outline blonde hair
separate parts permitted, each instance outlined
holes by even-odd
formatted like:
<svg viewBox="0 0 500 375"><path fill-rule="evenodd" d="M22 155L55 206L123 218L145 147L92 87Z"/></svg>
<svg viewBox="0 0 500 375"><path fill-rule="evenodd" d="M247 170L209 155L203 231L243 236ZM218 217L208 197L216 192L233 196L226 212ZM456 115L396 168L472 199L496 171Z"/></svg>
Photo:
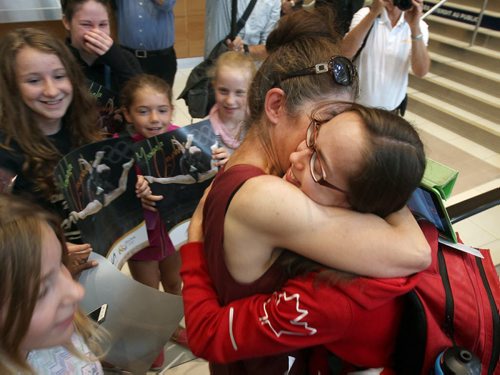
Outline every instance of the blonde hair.
<svg viewBox="0 0 500 375"><path fill-rule="evenodd" d="M53 230L61 244L63 252L63 262L67 262L67 249L62 230L58 218L44 211L39 207L16 196L4 194L0 194L0 338L0 374L33 373L20 349L21 344L28 331L39 293L41 278L41 261L42 227L45 223ZM81 312L78 312L75 321L75 329L82 337L91 351L95 354L102 354L100 347L104 339L104 334L96 334L95 324ZM72 353L85 360L90 360L75 349L71 344L66 347Z"/></svg>
<svg viewBox="0 0 500 375"><path fill-rule="evenodd" d="M255 63L251 57L234 51L229 51L220 55L212 69L209 71L209 75L212 79L212 84L216 81L221 69L224 67L228 67L234 69L244 72L247 72L249 76L249 84L257 71Z"/></svg>

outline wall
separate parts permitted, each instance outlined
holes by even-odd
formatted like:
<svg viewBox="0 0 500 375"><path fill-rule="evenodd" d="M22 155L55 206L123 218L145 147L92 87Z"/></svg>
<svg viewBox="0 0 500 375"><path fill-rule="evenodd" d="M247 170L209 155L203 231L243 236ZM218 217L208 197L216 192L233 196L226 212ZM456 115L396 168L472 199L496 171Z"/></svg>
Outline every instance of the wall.
<svg viewBox="0 0 500 375"><path fill-rule="evenodd" d="M177 0L174 10L175 18L175 26L176 38L175 47L178 58L203 56L204 38L205 10L205 0Z"/></svg>
<svg viewBox="0 0 500 375"><path fill-rule="evenodd" d="M203 56L205 11L205 0L177 0L174 10L175 18L175 30L176 34L175 47L178 58L195 57ZM0 36L13 29L23 27L37 27L48 31L63 38L66 34L64 29L60 20L44 20L46 21L26 22L0 23ZM2 8L0 5L0 13Z"/></svg>

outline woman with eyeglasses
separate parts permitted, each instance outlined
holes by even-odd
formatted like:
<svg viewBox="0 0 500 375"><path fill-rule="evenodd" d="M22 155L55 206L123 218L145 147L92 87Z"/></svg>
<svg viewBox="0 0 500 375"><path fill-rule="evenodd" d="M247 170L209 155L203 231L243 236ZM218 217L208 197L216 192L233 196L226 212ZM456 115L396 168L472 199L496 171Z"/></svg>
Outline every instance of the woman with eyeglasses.
<svg viewBox="0 0 500 375"><path fill-rule="evenodd" d="M348 295L309 274L289 280L274 296L258 296L248 300L234 301L258 293L274 293L293 272L288 273L284 263L301 268L304 263L287 261L287 249L329 266L372 277L392 277L409 275L426 267L430 259L426 240L408 210L402 208L405 198L391 210L402 209L385 218L323 205L351 206L349 174L334 173L332 157L326 155L324 134L331 128L343 129L347 132L338 136L347 152L338 152L339 158L335 167L358 174L361 167L356 165L371 155L371 148L364 144L362 122L348 111L338 117L350 122L350 126L324 124L340 106L328 115L321 111L318 118L308 116L319 102L327 100L352 100L357 86L355 70L349 60L340 56L330 57L338 48L322 14L298 11L282 19L267 41L270 54L257 73L249 93L250 124L246 138L217 177L206 199L203 213L204 233L204 251L199 243L189 244L182 249L184 287L183 291L189 344L195 354L213 361L210 365L212 373L300 373L304 370L303 353L292 353L276 357L264 357L296 349L344 339L353 322L342 319L346 324L336 324L337 318L348 317ZM290 155L307 136L307 146L299 146L299 152L308 153L312 161L311 187L320 188L325 199L311 200L295 185L275 176L283 176L293 159ZM407 291L412 279L403 278L379 295L361 297L358 302L372 309L371 297L378 297L381 302ZM425 163L423 155L411 184L413 188L418 185ZM298 183L299 163L294 163L295 169L287 173L287 181ZM223 365L215 364L238 359L248 360ZM190 240L200 239L192 230ZM356 146L366 147L354 154ZM200 217L195 215L192 223Z"/></svg>

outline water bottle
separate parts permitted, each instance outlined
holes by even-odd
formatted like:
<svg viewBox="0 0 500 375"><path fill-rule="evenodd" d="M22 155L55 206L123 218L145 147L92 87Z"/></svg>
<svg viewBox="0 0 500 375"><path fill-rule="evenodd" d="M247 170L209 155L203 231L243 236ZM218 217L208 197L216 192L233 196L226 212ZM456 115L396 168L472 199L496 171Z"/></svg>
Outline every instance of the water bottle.
<svg viewBox="0 0 500 375"><path fill-rule="evenodd" d="M478 357L466 349L457 346L453 346L446 349L437 357L434 368L434 375L481 375L481 363Z"/></svg>

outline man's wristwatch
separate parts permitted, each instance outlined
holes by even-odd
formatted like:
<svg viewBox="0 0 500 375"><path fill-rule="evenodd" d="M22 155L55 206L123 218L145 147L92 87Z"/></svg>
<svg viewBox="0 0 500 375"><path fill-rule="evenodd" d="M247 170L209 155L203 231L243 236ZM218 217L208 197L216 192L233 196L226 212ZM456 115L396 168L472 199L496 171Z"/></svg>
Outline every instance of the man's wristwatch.
<svg viewBox="0 0 500 375"><path fill-rule="evenodd" d="M419 34L411 37L412 41L418 41L423 40L423 34L421 33Z"/></svg>
<svg viewBox="0 0 500 375"><path fill-rule="evenodd" d="M248 55L250 53L248 44L243 44L243 47L244 53Z"/></svg>

